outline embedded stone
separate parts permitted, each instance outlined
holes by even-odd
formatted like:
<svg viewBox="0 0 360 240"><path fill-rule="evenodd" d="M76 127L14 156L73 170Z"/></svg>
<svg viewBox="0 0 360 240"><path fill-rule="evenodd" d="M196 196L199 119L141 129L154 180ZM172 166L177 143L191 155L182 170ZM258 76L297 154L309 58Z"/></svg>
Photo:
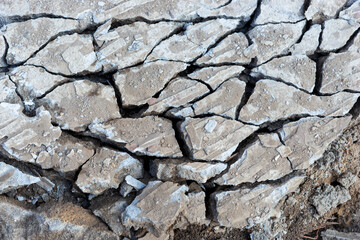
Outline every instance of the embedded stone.
<svg viewBox="0 0 360 240"><path fill-rule="evenodd" d="M257 130L258 127L242 124L241 122L234 120L230 120L216 116L215 117L195 118L188 118L181 124L180 128L184 138L191 152L192 159L211 161L227 161L236 149L240 142ZM210 124L213 125L216 121L216 126L212 129L206 129L206 125Z"/></svg>
<svg viewBox="0 0 360 240"><path fill-rule="evenodd" d="M116 151L103 147L98 149L95 155L89 159L89 161L84 164L80 172L76 181L76 185L85 193L90 193L94 195L98 195L110 188L118 188L120 184L124 180L126 176L130 175L136 178L141 178L143 175L143 171L144 171L142 163L138 160L132 157L128 153Z"/></svg>
<svg viewBox="0 0 360 240"><path fill-rule="evenodd" d="M8 75L4 75L0 76L0 103L2 102L13 103L17 103L21 104L21 100L17 93L16 94L17 89L16 85L11 81Z"/></svg>
<svg viewBox="0 0 360 240"><path fill-rule="evenodd" d="M153 116L146 116L146 117L134 119L132 118L126 118L110 120L104 123L96 123L89 126L91 133L104 139L122 145L130 151L138 154L162 157L181 157L182 155L180 148L175 137L175 132L172 126L172 122L164 118Z"/></svg>
<svg viewBox="0 0 360 240"><path fill-rule="evenodd" d="M320 34L322 30L320 24L315 24L311 26L309 30L305 32L300 42L295 44L291 47L291 51L292 55L309 55L314 54L317 49L319 45L319 40Z"/></svg>
<svg viewBox="0 0 360 240"><path fill-rule="evenodd" d="M340 9L344 6L347 1L345 0L335 0L329 1L315 0L311 0L310 4L305 13L306 18L307 20L311 20L315 23L319 23L325 20L330 18L334 18Z"/></svg>
<svg viewBox="0 0 360 240"><path fill-rule="evenodd" d="M68 129L76 131L84 131L91 123L102 122L112 119L121 117L120 115L114 90L111 86L107 86L102 84L86 80L81 80L64 84L56 88L39 101L50 111L50 112L55 122L63 129Z"/></svg>

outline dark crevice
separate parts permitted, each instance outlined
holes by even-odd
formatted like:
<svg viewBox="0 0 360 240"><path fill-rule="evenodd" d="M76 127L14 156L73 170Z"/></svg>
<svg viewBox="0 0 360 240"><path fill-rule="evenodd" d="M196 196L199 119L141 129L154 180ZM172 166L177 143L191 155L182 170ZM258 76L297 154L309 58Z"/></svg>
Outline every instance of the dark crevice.
<svg viewBox="0 0 360 240"><path fill-rule="evenodd" d="M228 0L227 2L215 8L215 9L219 9L224 7L230 4L231 4L232 0Z"/></svg>
<svg viewBox="0 0 360 240"><path fill-rule="evenodd" d="M349 112L352 116L353 119L357 119L360 115L360 96L357 100L357 101Z"/></svg>
<svg viewBox="0 0 360 240"><path fill-rule="evenodd" d="M6 56L8 55L9 45L7 39L6 40L5 36L0 36L1 37L3 37L5 44L5 49L3 57L2 55L1 58L0 62L4 62L2 63L6 64L6 67L5 67L7 71L7 63ZM1 29L1 25L0 27Z"/></svg>
<svg viewBox="0 0 360 240"><path fill-rule="evenodd" d="M322 43L324 28L324 22L323 22L320 24L321 28L321 32L320 32L318 41L319 43L316 51L314 52L318 53L321 53L322 51L321 52L320 47Z"/></svg>
<svg viewBox="0 0 360 240"><path fill-rule="evenodd" d="M311 0L304 0L304 2L302 10L302 14L305 15L305 13L309 7L311 3Z"/></svg>
<svg viewBox="0 0 360 240"><path fill-rule="evenodd" d="M295 44L298 44L302 41L305 34L311 27L312 26L312 22L310 21L306 21L305 28L304 26L303 31L301 36L297 41Z"/></svg>
<svg viewBox="0 0 360 240"><path fill-rule="evenodd" d="M253 93L255 88L256 82L251 76L245 73L244 73L239 77L246 79L246 85L244 93L241 99L240 103L237 108L236 111L235 119L239 119L240 112L241 110L247 103Z"/></svg>
<svg viewBox="0 0 360 240"><path fill-rule="evenodd" d="M253 27L256 27L269 25L273 25L288 24L296 24L305 20L307 19L303 18L302 19L295 21L290 21L274 22L268 22L260 24L253 25Z"/></svg>
<svg viewBox="0 0 360 240"><path fill-rule="evenodd" d="M285 143L281 136L280 132L279 131L275 131L275 132L278 136L280 142L285 146L287 145ZM290 157L286 157L286 158L289 163L291 170L293 171L296 169L294 169L292 161L288 158Z"/></svg>
<svg viewBox="0 0 360 240"><path fill-rule="evenodd" d="M244 30L247 30L244 32L248 32L251 28L253 28L255 24L254 25L256 18L257 20L257 18L261 13L261 4L262 0L257 0L257 5L255 10L252 14L250 18L250 20L246 25Z"/></svg>
<svg viewBox="0 0 360 240"><path fill-rule="evenodd" d="M358 35L360 31L360 26L350 37L344 46L336 50L335 53L340 53L348 51L348 50L353 44L354 40Z"/></svg>
<svg viewBox="0 0 360 240"><path fill-rule="evenodd" d="M183 122L182 120L166 118L169 119L172 123L175 134L175 137L177 141L183 156L186 158L191 159L191 151L189 146L187 145L181 130L181 125Z"/></svg>
<svg viewBox="0 0 360 240"><path fill-rule="evenodd" d="M36 14L32 14L20 16L20 15L7 16L4 25L16 22L24 22L29 20L33 20L41 18L61 19L64 19L77 20L77 19L69 17L62 16L49 13L40 13Z"/></svg>
<svg viewBox="0 0 360 240"><path fill-rule="evenodd" d="M322 82L323 74L322 75L323 67L324 63L328 56L322 56L315 59L316 65L316 73L315 86L312 93L313 94L318 96L323 94L320 93L320 90L322 86Z"/></svg>

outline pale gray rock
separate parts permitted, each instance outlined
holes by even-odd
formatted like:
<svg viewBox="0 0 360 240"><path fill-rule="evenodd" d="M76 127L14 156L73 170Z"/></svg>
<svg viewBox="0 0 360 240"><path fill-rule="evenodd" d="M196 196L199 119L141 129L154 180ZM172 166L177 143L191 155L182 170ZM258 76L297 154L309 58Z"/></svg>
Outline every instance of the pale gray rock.
<svg viewBox="0 0 360 240"><path fill-rule="evenodd" d="M23 172L16 168L11 165L7 164L3 162L0 162L0 194L6 193L7 192L13 190L36 183L40 182L42 180L38 177L36 177L29 174Z"/></svg>
<svg viewBox="0 0 360 240"><path fill-rule="evenodd" d="M245 182L257 182L269 180L276 180L286 175L292 171L290 164L286 157L292 152L290 148L282 144L277 134L273 133L274 134L264 134L258 135L258 139L253 143L245 148L243 152L233 164L231 164L229 169L226 173L216 180L214 182L220 185L238 185Z"/></svg>
<svg viewBox="0 0 360 240"><path fill-rule="evenodd" d="M341 8L343 6L344 6L347 1L345 0L334 0L330 1L316 0L312 0L308 8L305 13L305 15L307 20L311 20L315 23L319 23L327 19L335 17L338 12Z"/></svg>
<svg viewBox="0 0 360 240"><path fill-rule="evenodd" d="M54 122L58 123L62 129L68 129L76 131L83 131L92 123L103 122L112 119L121 117L120 115L114 90L111 86L107 86L102 84L86 80L80 80L61 85L42 98L40 102L51 113Z"/></svg>
<svg viewBox="0 0 360 240"><path fill-rule="evenodd" d="M183 35L176 34L167 39L163 41L157 46L154 49L148 58L149 61L158 59L167 60L190 62L200 56L206 53L209 46L213 45L219 39L226 34L232 31L238 26L239 22L238 20L216 19L187 26L185 31Z"/></svg>
<svg viewBox="0 0 360 240"><path fill-rule="evenodd" d="M247 38L245 34L241 32L231 34L224 39L213 48L211 49L195 62L200 65L207 64L235 63L238 64L249 64L254 56L249 56L249 43Z"/></svg>
<svg viewBox="0 0 360 240"><path fill-rule="evenodd" d="M131 185L127 184L125 180L122 184L121 182L120 189L120 195L124 197L127 197L134 189Z"/></svg>
<svg viewBox="0 0 360 240"><path fill-rule="evenodd" d="M240 75L241 73L245 68L241 66L221 66L219 67L205 67L198 70L188 75L190 78L200 80L210 85L213 90L217 89L223 82L229 79Z"/></svg>
<svg viewBox="0 0 360 240"><path fill-rule="evenodd" d="M261 1L260 8L260 14L256 18L253 24L256 25L271 23L277 23L286 22L288 23L293 22L297 22L305 18L303 14L304 0L289 1L285 0L265 0Z"/></svg>
<svg viewBox="0 0 360 240"><path fill-rule="evenodd" d="M350 172L347 172L342 175L337 180L341 185L347 189L349 189L358 179L358 177Z"/></svg>
<svg viewBox="0 0 360 240"><path fill-rule="evenodd" d="M282 80L289 83L294 85L299 88L303 89L309 92L312 92L315 86L316 72L316 63L306 56L302 55L297 55L295 56L286 56L274 59L258 67L253 69L251 74L258 77L260 76L273 78Z"/></svg>
<svg viewBox="0 0 360 240"><path fill-rule="evenodd" d="M0 68L3 68L7 66L7 64L5 60L7 47L5 40L3 35L0 35Z"/></svg>
<svg viewBox="0 0 360 240"><path fill-rule="evenodd" d="M268 122L273 122L279 120L288 118L295 115L305 114L315 116L343 116L350 111L360 94L356 94L343 92L328 96L316 96L304 92L280 82L265 79L257 82L254 92L240 112L239 119L246 122L258 125Z"/></svg>
<svg viewBox="0 0 360 240"><path fill-rule="evenodd" d="M285 145L291 149L291 153L288 155L288 159L292 162L293 169L306 169L317 160L321 158L329 144L338 137L351 121L351 116L340 118L333 118L329 117L325 118L316 118L312 117L308 118L304 118L298 121L286 124L284 126L280 131L281 138Z"/></svg>
<svg viewBox="0 0 360 240"><path fill-rule="evenodd" d="M349 21L342 19L331 19L326 21L325 20L322 36L322 40L320 46L320 50L327 52L332 51L334 51L344 46L348 41L354 32L360 27L360 23L350 23Z"/></svg>
<svg viewBox="0 0 360 240"><path fill-rule="evenodd" d="M320 24L315 24L311 26L309 30L305 32L300 42L295 44L291 47L291 51L292 55L309 55L314 54L318 47L319 46L320 34L322 30Z"/></svg>
<svg viewBox="0 0 360 240"><path fill-rule="evenodd" d="M6 25L6 29L3 33L9 47L6 59L9 64L18 64L24 62L43 46L49 42L52 39L56 37L61 33L71 32L76 30L81 31L84 27L80 25L80 21L69 19L53 18L49 18L43 17L41 18L33 19L22 22L17 22L11 23Z"/></svg>
<svg viewBox="0 0 360 240"><path fill-rule="evenodd" d="M184 138L191 152L192 159L211 161L215 160L220 161L224 161L228 160L236 149L239 143L259 128L257 127L243 124L235 120L230 120L216 116L215 117L195 118L186 118L184 122L181 124L180 128Z"/></svg>
<svg viewBox="0 0 360 240"><path fill-rule="evenodd" d="M76 33L69 35L59 36L54 40L47 44L45 48L41 49L34 57L29 59L26 63L31 65L42 66L49 71L54 73L58 73L66 75L72 75L96 72L101 71L102 67L97 61L97 57L95 53L93 43L92 44L93 39L91 35L84 34L82 35Z"/></svg>
<svg viewBox="0 0 360 240"><path fill-rule="evenodd" d="M214 114L235 119L236 115L237 108L240 103L242 98L245 91L246 83L236 78L233 78L226 81L220 85L216 91L196 102L192 106L194 110L195 115L208 114Z"/></svg>
<svg viewBox="0 0 360 240"><path fill-rule="evenodd" d="M94 195L98 195L102 193L106 190L110 188L118 188L120 184L124 180L126 176L130 175L136 178L141 178L143 175L143 171L144 171L142 163L138 160L132 157L128 154L124 152L115 151L108 148L103 147L98 149L95 155L89 159L89 161L84 164L80 172L76 181L76 185L85 193L90 193Z"/></svg>
<svg viewBox="0 0 360 240"><path fill-rule="evenodd" d="M0 75L0 102L15 103L21 104L21 100L17 93L16 94L17 89L16 85L10 79L8 75Z"/></svg>
<svg viewBox="0 0 360 240"><path fill-rule="evenodd" d="M122 102L123 106L140 105L150 102L151 104L152 97L158 92L172 79L180 72L186 69L187 65L183 63L178 62L158 61L146 63L138 67L130 68L119 72L114 75L115 82L118 87L121 94Z"/></svg>
<svg viewBox="0 0 360 240"><path fill-rule="evenodd" d="M97 37L97 41L102 41L102 44L97 53L98 60L103 64L105 72L115 69L122 69L145 61L148 55L159 43L173 32L182 27L180 23L161 22L154 24L148 24L144 22L135 22L135 23L118 27L109 31L105 31Z"/></svg>
<svg viewBox="0 0 360 240"><path fill-rule="evenodd" d="M311 202L315 207L320 216L324 216L327 212L336 207L340 204L342 204L350 200L351 196L348 190L345 188L341 186L335 186L335 187L326 183L322 186L317 188L315 194L309 198Z"/></svg>
<svg viewBox="0 0 360 240"><path fill-rule="evenodd" d="M92 124L89 128L93 135L112 141L119 144L123 144L129 151L143 155L146 155L162 157L181 157L182 155L180 148L175 137L175 133L171 121L160 117L150 116L135 119L131 118L116 119L101 123Z"/></svg>
<svg viewBox="0 0 360 240"><path fill-rule="evenodd" d="M165 113L165 116L172 118L184 119L186 117L193 117L195 115L192 106L191 108L191 104L188 104L182 107L174 108L173 108L169 110Z"/></svg>
<svg viewBox="0 0 360 240"><path fill-rule="evenodd" d="M295 191L303 181L305 177L303 176L295 176L283 183L275 185L261 184L254 188L243 188L239 189L213 193L210 197L213 202L214 220L218 222L222 226L236 228L242 228L246 226L251 222L260 223L278 214L280 210L276 208L280 200L288 194Z"/></svg>
<svg viewBox="0 0 360 240"><path fill-rule="evenodd" d="M95 216L89 212L89 211L71 203L45 205L41 210L41 208L33 210L33 206L29 206L22 204L4 196L0 196L0 221L3 225L0 229L0 235L4 239L67 239L82 240L86 239L101 240L117 240L120 238L115 234L107 229L109 228L104 224Z"/></svg>
<svg viewBox="0 0 360 240"><path fill-rule="evenodd" d="M340 19L344 19L348 21L348 22L352 24L355 23L360 23L359 15L360 7L360 1L356 0L355 0L350 7L347 8L340 12L339 17ZM341 0L343 1L345 0Z"/></svg>
<svg viewBox="0 0 360 240"><path fill-rule="evenodd" d="M144 188L145 186L146 188L146 184L143 183L132 176L130 175L129 175L125 177L125 182L129 185L133 187L137 190L140 190Z"/></svg>
<svg viewBox="0 0 360 240"><path fill-rule="evenodd" d="M268 24L261 26L257 26L250 30L248 34L250 38L254 45L253 50L256 55L258 65L263 63L275 57L283 54L287 54L292 46L297 42L302 35L303 28L305 27L305 21L301 21L297 23Z"/></svg>
<svg viewBox="0 0 360 240"><path fill-rule="evenodd" d="M355 240L360 239L360 233L356 232L340 232L332 229L328 229L325 231L321 232L321 235L324 240Z"/></svg>
<svg viewBox="0 0 360 240"><path fill-rule="evenodd" d="M151 173L158 179L165 181L174 181L189 180L193 180L199 183L203 183L207 182L210 178L214 177L219 174L227 168L227 165L223 163L217 163L195 162L191 162L179 160L168 160L158 159L153 161L151 165Z"/></svg>
<svg viewBox="0 0 360 240"><path fill-rule="evenodd" d="M206 85L200 82L185 78L179 77L172 80L164 89L160 94L158 98L152 98L148 101L149 107L144 114L149 114L147 113L155 114L159 114L163 112L172 107L179 107L184 105L201 97L210 92Z"/></svg>

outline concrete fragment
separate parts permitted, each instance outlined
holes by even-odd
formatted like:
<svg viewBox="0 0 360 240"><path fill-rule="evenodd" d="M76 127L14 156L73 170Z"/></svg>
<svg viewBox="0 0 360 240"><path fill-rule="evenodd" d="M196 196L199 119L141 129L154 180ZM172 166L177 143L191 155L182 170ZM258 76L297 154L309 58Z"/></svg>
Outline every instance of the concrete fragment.
<svg viewBox="0 0 360 240"><path fill-rule="evenodd" d="M300 42L295 44L291 47L291 51L292 55L309 55L314 54L318 47L320 38L320 34L322 30L320 24L315 24L311 26L309 30L305 32Z"/></svg>
<svg viewBox="0 0 360 240"><path fill-rule="evenodd" d="M59 36L48 44L36 54L33 58L29 59L26 63L38 66L42 66L49 71L54 73L58 73L66 75L72 75L96 72L101 71L101 65L97 62L97 58L95 53L91 35L84 34L82 35L75 33L70 35Z"/></svg>
<svg viewBox="0 0 360 240"><path fill-rule="evenodd" d="M358 177L350 172L347 172L340 176L341 177L337 180L341 185L347 189L349 189L358 179Z"/></svg>
<svg viewBox="0 0 360 240"><path fill-rule="evenodd" d="M40 17L42 18L33 19L22 22L17 22L11 23L6 25L6 29L3 34L6 39L9 46L8 52L6 59L9 64L18 64L24 62L43 46L56 37L61 33L68 33L76 30L81 31L84 27L80 25L80 21L70 19L54 18Z"/></svg>
<svg viewBox="0 0 360 240"><path fill-rule="evenodd" d="M319 23L327 19L335 17L337 13L341 8L343 6L344 6L347 1L345 0L336 0L328 1L316 0L312 0L308 8L305 13L306 18L307 20L311 20L315 23Z"/></svg>
<svg viewBox="0 0 360 240"><path fill-rule="evenodd" d="M211 178L219 174L227 168L227 165L223 163L217 163L211 164L213 163L197 162L185 162L177 160L165 160L159 159L152 162L151 167L151 171L152 175L156 176L156 178L164 181L172 181L191 180L195 181L199 183L205 183Z"/></svg>
<svg viewBox="0 0 360 240"><path fill-rule="evenodd" d="M335 208L337 205L342 204L350 200L351 196L348 190L341 186L335 186L335 187L326 183L322 186L317 188L315 193L310 199L311 202L315 207L320 216L324 215L333 208Z"/></svg>
<svg viewBox="0 0 360 240"><path fill-rule="evenodd" d="M302 34L303 29L305 26L305 21L301 21L297 23L291 23L269 24L257 26L250 30L248 34L250 38L254 45L253 50L256 55L258 65L263 63L275 57L283 54L287 54L292 46L298 41Z"/></svg>
<svg viewBox="0 0 360 240"><path fill-rule="evenodd" d="M216 117L194 118L187 118L180 126L183 136L191 152L191 157L194 159L210 161L216 160L219 161L227 161L236 149L239 143L259 128L253 126L245 125L237 121L225 119L221 117L215 116ZM207 129L204 127L208 124L215 125L211 122L216 122L216 126L211 129Z"/></svg>
<svg viewBox="0 0 360 240"><path fill-rule="evenodd" d="M353 2L350 7L347 8L340 12L339 17L340 18L346 20L350 23L360 23L359 16L360 6L360 2L358 1L353 1ZM343 3L346 0L342 0ZM350 3L349 1L348 3Z"/></svg>
<svg viewBox="0 0 360 240"><path fill-rule="evenodd" d="M172 107L179 107L184 105L189 102L193 101L209 92L209 90L206 85L198 81L192 80L185 78L179 77L172 80L165 88L160 94L158 98L153 98L148 101L149 107L144 114L152 113L150 114L159 114Z"/></svg>
<svg viewBox="0 0 360 240"><path fill-rule="evenodd" d="M287 156L291 153L290 149L282 144L277 134L273 133L274 134L264 134L258 135L258 139L254 143L247 147L241 155L230 167L228 171L214 182L220 185L238 185L244 182L257 182L269 180L276 180L288 174L292 171L289 161L287 160Z"/></svg>
<svg viewBox="0 0 360 240"><path fill-rule="evenodd" d="M151 116L135 119L130 118L116 119L103 123L92 124L89 128L91 132L95 135L119 144L124 144L127 149L132 152L144 155L163 157L181 157L182 154L176 139L172 124L169 120L163 118Z"/></svg>
<svg viewBox="0 0 360 240"><path fill-rule="evenodd" d="M92 123L101 122L120 117L119 108L116 99L114 90L112 87L86 80L78 81L67 83L58 87L41 99L41 104L45 106L50 112L55 122L63 129L68 129L76 131L83 131Z"/></svg>
<svg viewBox="0 0 360 240"><path fill-rule="evenodd" d="M217 89L223 82L231 78L238 76L245 68L241 66L222 66L218 67L205 67L198 70L188 75L190 78L200 80L210 85L213 90Z"/></svg>
<svg viewBox="0 0 360 240"><path fill-rule="evenodd" d="M40 182L42 180L38 177L36 177L29 174L23 172L16 168L11 165L7 164L3 162L0 162L0 194L6 193L7 192L13 190L36 183Z"/></svg>
<svg viewBox="0 0 360 240"><path fill-rule="evenodd" d="M123 71L120 71L114 75L115 82L118 87L121 94L122 102L123 106L139 105L143 104L148 103L157 92L164 88L165 84L169 82L173 78L180 72L186 69L187 65L183 63L175 62L159 61L155 61L157 62L146 63L138 67L130 68Z"/></svg>
<svg viewBox="0 0 360 240"><path fill-rule="evenodd" d="M293 22L297 22L305 18L303 14L304 0L293 1L279 0L266 0L261 2L260 7L260 14L256 18L253 25L257 25L270 23Z"/></svg>
<svg viewBox="0 0 360 240"><path fill-rule="evenodd" d="M76 185L85 193L90 193L94 195L98 195L110 188L118 188L120 184L125 178L126 176L131 175L135 178L141 178L143 175L143 167L142 163L138 160L132 157L127 153L115 151L107 148L102 148L98 149L97 153L83 166L80 172L76 181Z"/></svg>
<svg viewBox="0 0 360 240"><path fill-rule="evenodd" d="M200 65L205 64L216 64L227 63L246 64L250 63L253 56L247 55L248 51L249 43L247 38L244 33L239 32L231 34L225 38L196 61L196 63Z"/></svg>
<svg viewBox="0 0 360 240"><path fill-rule="evenodd" d="M17 89L16 85L11 81L8 75L2 75L4 76L0 76L0 102L15 103L21 104L21 100L17 93L16 94Z"/></svg>
<svg viewBox="0 0 360 240"><path fill-rule="evenodd" d="M258 67L253 69L251 74L258 77L261 76L279 79L292 84L309 92L312 92L315 86L316 70L316 63L306 56L301 56L297 55L295 56L286 56L274 59Z"/></svg>
<svg viewBox="0 0 360 240"><path fill-rule="evenodd" d="M221 37L235 29L240 22L237 20L221 19L216 19L187 26L186 30L183 35L174 35L167 39L163 41L157 46L154 49L150 55L149 54L148 60L158 60L156 59L190 62L199 57L203 54L205 54L210 46L216 43Z"/></svg>
<svg viewBox="0 0 360 240"><path fill-rule="evenodd" d="M218 222L222 226L236 228L242 228L248 225L249 222L261 223L271 217L277 215L280 210L276 208L281 199L288 194L295 191L303 181L305 177L303 176L295 176L283 183L275 185L261 184L254 188L243 188L236 190L231 190L212 193L210 197L213 204L213 210L214 220Z"/></svg>
<svg viewBox="0 0 360 240"><path fill-rule="evenodd" d="M221 84L219 88L214 92L200 100L196 102L192 105L195 115L208 114L215 114L234 119L236 118L237 108L240 103L242 98L245 91L246 83L236 78L233 78Z"/></svg>
<svg viewBox="0 0 360 240"><path fill-rule="evenodd" d="M186 117L193 117L195 115L192 108L191 108L190 104L188 104L182 107L174 108L168 110L165 114L166 117L174 118L183 119Z"/></svg>
<svg viewBox="0 0 360 240"><path fill-rule="evenodd" d="M240 112L239 119L246 122L258 125L267 122L272 122L293 116L306 114L308 115L339 116L343 116L350 111L360 94L356 94L343 92L328 96L317 96L306 93L283 83L270 80L261 80L256 83L255 91Z"/></svg>
<svg viewBox="0 0 360 240"><path fill-rule="evenodd" d="M292 123L285 124L280 133L282 140L286 146L290 148L292 152L287 156L292 163L293 169L306 169L317 160L321 158L329 144L337 138L348 125L351 119L351 116L340 118L333 118L329 117L325 118L315 118L317 117L304 118Z"/></svg>
<svg viewBox="0 0 360 240"><path fill-rule="evenodd" d="M122 184L121 182L120 189L120 195L124 197L128 196L128 194L130 194L133 190L134 188L130 185L126 183L126 182L125 180Z"/></svg>
<svg viewBox="0 0 360 240"><path fill-rule="evenodd" d="M104 67L105 72L116 69L121 69L143 62L154 47L173 32L182 27L180 23L161 22L154 24L148 24L144 22L135 22L135 23L118 27L109 31L105 31L103 35L100 36L96 39L104 41L97 53L98 58Z"/></svg>
<svg viewBox="0 0 360 240"><path fill-rule="evenodd" d="M360 233L356 232L340 232L332 229L328 229L325 231L321 232L321 235L324 240L355 240L360 239Z"/></svg>
<svg viewBox="0 0 360 240"><path fill-rule="evenodd" d="M137 190L140 190L144 188L145 186L146 188L146 184L145 184L138 180L133 177L134 176L129 175L125 177L125 180L127 184L133 187Z"/></svg>

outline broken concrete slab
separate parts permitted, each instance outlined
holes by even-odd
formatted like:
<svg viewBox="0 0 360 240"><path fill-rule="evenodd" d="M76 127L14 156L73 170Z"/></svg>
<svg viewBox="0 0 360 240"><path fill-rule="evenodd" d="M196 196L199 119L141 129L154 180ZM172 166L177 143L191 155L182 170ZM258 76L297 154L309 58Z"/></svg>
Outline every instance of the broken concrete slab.
<svg viewBox="0 0 360 240"><path fill-rule="evenodd" d="M3 32L4 36L6 39L9 47L6 58L8 64L19 64L26 61L30 57L44 46L51 40L57 37L61 33L70 33L76 31L74 30L81 31L85 26L81 26L81 22L76 20L69 19L55 18L54 19L50 18L43 17L41 18L33 19L22 22L16 22L8 24Z"/></svg>
<svg viewBox="0 0 360 240"><path fill-rule="evenodd" d="M270 23L280 23L285 22L289 23L293 22L297 22L304 19L303 10L305 1L303 0L294 1L278 0L265 0L260 3L260 10L258 15L252 25L258 25Z"/></svg>
<svg viewBox="0 0 360 240"><path fill-rule="evenodd" d="M69 129L75 131L83 131L92 123L103 122L112 119L121 117L119 111L119 109L115 95L114 89L110 86L105 85L87 80L80 80L78 81L70 82L57 87L43 98L39 102L51 113L54 122L56 122L63 129Z"/></svg>
<svg viewBox="0 0 360 240"><path fill-rule="evenodd" d="M246 83L236 78L233 78L226 81L220 85L216 91L196 102L192 105L195 115L210 114L214 114L235 119L237 113L237 109L245 92Z"/></svg>
<svg viewBox="0 0 360 240"><path fill-rule="evenodd" d="M0 102L15 103L21 104L21 98L17 95L16 90L17 92L17 87L10 79L8 75L4 75L0 76Z"/></svg>
<svg viewBox="0 0 360 240"><path fill-rule="evenodd" d="M291 51L292 55L309 55L314 54L317 49L319 45L320 39L320 34L322 30L320 24L315 24L311 26L309 30L305 32L300 42L295 44L291 47Z"/></svg>
<svg viewBox="0 0 360 240"><path fill-rule="evenodd" d="M329 116L343 116L349 112L359 96L358 94L343 92L328 96L317 96L306 93L284 83L265 79L257 82L255 88L254 92L250 97L248 101L240 111L239 119L246 122L258 125L268 122L274 122L278 120L282 120L296 115Z"/></svg>
<svg viewBox="0 0 360 240"><path fill-rule="evenodd" d="M146 116L146 117L134 119L130 118L115 119L102 123L95 123L88 127L93 135L116 143L122 145L130 151L138 154L161 157L181 157L182 155L181 151L175 136L175 132L172 126L172 122L163 118L155 116Z"/></svg>
<svg viewBox="0 0 360 240"><path fill-rule="evenodd" d="M252 50L256 56L258 66L259 65L277 56L287 54L292 46L297 42L302 35L305 25L305 21L299 21L301 22L293 23L267 24L266 25L256 26L251 30L249 31L248 35L253 43L254 45Z"/></svg>
<svg viewBox="0 0 360 240"><path fill-rule="evenodd" d="M165 181L176 181L191 180L195 181L199 183L203 183L207 182L210 178L214 177L219 174L227 168L227 165L223 163L216 163L196 162L192 162L180 160L170 160L157 159L152 162L150 167L151 169L151 174L158 179Z"/></svg>
<svg viewBox="0 0 360 240"><path fill-rule="evenodd" d="M0 180L1 178L0 187L0 194L6 193L7 192L13 190L36 183L40 182L41 180L40 178L23 172L16 168L11 165L7 164L3 162L0 162Z"/></svg>
<svg viewBox="0 0 360 240"><path fill-rule="evenodd" d="M207 86L201 82L185 78L179 77L172 80L164 89L157 98L152 98L146 102L149 104L149 108L144 112L145 115L150 113L151 114L160 114L170 108L182 106L197 99L210 92Z"/></svg>
<svg viewBox="0 0 360 240"><path fill-rule="evenodd" d="M121 94L122 101L122 105L126 107L134 105L141 105L149 102L156 93L163 89L165 85L179 73L186 69L187 64L182 63L178 62L158 61L146 63L138 67L131 68L117 72L114 76L115 82L118 87Z"/></svg>
<svg viewBox="0 0 360 240"><path fill-rule="evenodd" d="M347 189L349 189L358 179L358 177L352 173L351 172L347 172L343 174L342 174L337 180L341 185Z"/></svg>
<svg viewBox="0 0 360 240"><path fill-rule="evenodd" d="M154 49L151 53L148 58L149 61L158 59L175 61L190 62L206 53L209 47L216 43L221 37L227 34L236 29L239 23L239 20L219 19L197 23L188 25L183 35L174 35L167 39L163 41L157 46Z"/></svg>
<svg viewBox="0 0 360 240"><path fill-rule="evenodd" d="M220 226L223 226L235 228L241 228L245 227L251 223L260 223L277 214L280 210L276 208L281 199L288 194L295 191L304 180L306 176L295 176L280 184L261 184L253 188L243 188L236 190L231 190L212 193L210 197L213 204L213 214L214 220L218 222Z"/></svg>
<svg viewBox="0 0 360 240"><path fill-rule="evenodd" d="M87 34L81 34L73 33L75 34L60 36L52 41L37 53L34 57L29 59L26 64L41 66L51 72L66 75L73 75L91 73L101 71L102 67L98 62L94 49L92 36Z"/></svg>
<svg viewBox="0 0 360 240"><path fill-rule="evenodd" d="M340 9L345 5L347 1L345 0L321 1L323 0L312 0L310 4L305 13L306 19L311 21L315 23L319 23L330 18L334 18Z"/></svg>
<svg viewBox="0 0 360 240"><path fill-rule="evenodd" d="M325 118L310 117L301 119L295 122L285 124L280 131L281 138L286 147L290 147L291 152L288 156L288 158L291 162L294 169L306 169L317 160L321 158L329 144L338 137L351 121L351 116L340 118L333 118L329 117Z"/></svg>
<svg viewBox="0 0 360 240"><path fill-rule="evenodd" d="M223 82L229 79L240 75L241 73L245 68L241 66L221 66L219 67L205 67L198 70L188 75L190 78L200 80L210 85L213 90L217 89Z"/></svg>
<svg viewBox="0 0 360 240"><path fill-rule="evenodd" d="M315 86L316 74L316 63L312 60L306 56L302 55L297 55L293 56L286 56L274 59L252 70L251 75L257 77L267 77L281 80L288 83L292 84L299 88L303 89L309 92L312 92Z"/></svg>
<svg viewBox="0 0 360 240"><path fill-rule="evenodd" d="M106 190L110 188L118 188L120 184L124 180L126 176L131 175L135 178L139 178L143 177L143 171L144 173L143 165L140 161L132 157L128 153L116 151L103 147L96 151L95 155L89 159L90 160L83 165L81 170L76 181L76 185L85 193L90 193L94 195L98 195L102 193Z"/></svg>
<svg viewBox="0 0 360 240"><path fill-rule="evenodd" d="M249 51L248 46L249 48L249 43L247 38L245 34L241 32L238 32L231 34L226 37L219 43L214 47L212 48L195 62L199 65L211 65L228 63L237 64L249 64L254 56L250 56L248 53Z"/></svg>
<svg viewBox="0 0 360 240"><path fill-rule="evenodd" d="M214 181L216 184L223 185L233 185L235 186L245 182L259 182L269 180L276 180L292 172L292 169L287 157L291 152L290 148L282 144L276 132L271 134L264 134L258 135L258 139L253 143L245 148L243 152L230 167L226 173Z"/></svg>
<svg viewBox="0 0 360 240"><path fill-rule="evenodd" d="M225 161L229 159L238 146L238 144L259 128L257 127L243 124L235 120L230 120L217 116L212 117L198 118L186 118L184 122L181 123L180 128L183 135L183 138L186 142L191 152L191 157L195 160L218 161Z"/></svg>
<svg viewBox="0 0 360 240"><path fill-rule="evenodd" d="M182 28L182 24L173 22L174 23L162 22L154 24L148 24L144 22L135 22L135 23L118 27L119 28L112 29L105 31L103 35L98 36L98 40L104 41L97 53L98 60L102 63L105 71L110 71L116 69L122 69L128 67L133 66L146 60L148 54L152 52L153 48L159 44L162 40L166 38L174 32Z"/></svg>

